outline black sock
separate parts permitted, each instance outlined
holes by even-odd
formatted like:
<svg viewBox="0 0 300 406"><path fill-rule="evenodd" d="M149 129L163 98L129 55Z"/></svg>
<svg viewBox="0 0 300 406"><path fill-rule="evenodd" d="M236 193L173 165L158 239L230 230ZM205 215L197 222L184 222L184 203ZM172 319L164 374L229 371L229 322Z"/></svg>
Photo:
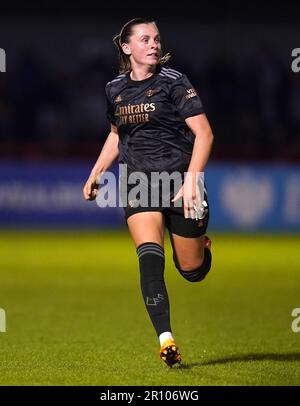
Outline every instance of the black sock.
<svg viewBox="0 0 300 406"><path fill-rule="evenodd" d="M198 282L203 280L211 269L212 256L210 251L208 248L204 248L204 258L203 262L201 266L193 270L189 271L185 271L181 270L179 266L177 268L183 277L190 282Z"/></svg>
<svg viewBox="0 0 300 406"><path fill-rule="evenodd" d="M163 248L156 243L149 242L141 244L137 249L137 253L139 258L141 289L146 307L154 327L158 336L162 333L167 331L171 331L170 321L169 302L168 296L164 280L164 269L165 261Z"/></svg>

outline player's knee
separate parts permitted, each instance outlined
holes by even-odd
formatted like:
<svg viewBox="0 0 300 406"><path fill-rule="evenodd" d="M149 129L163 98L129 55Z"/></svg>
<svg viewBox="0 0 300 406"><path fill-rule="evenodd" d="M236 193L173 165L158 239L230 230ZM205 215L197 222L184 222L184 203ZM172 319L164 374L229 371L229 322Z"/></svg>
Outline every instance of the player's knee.
<svg viewBox="0 0 300 406"><path fill-rule="evenodd" d="M192 282L199 282L203 280L211 269L211 264L212 260L211 253L209 249L205 249L205 253L203 261L201 265L196 268L189 269L189 264L186 264L186 266L179 266L179 264L177 260L175 260L175 265L177 269L178 269L180 273L187 281Z"/></svg>
<svg viewBox="0 0 300 406"><path fill-rule="evenodd" d="M199 265L199 260L197 264L197 261L180 260L180 265L177 259L177 261L174 260L174 262L176 267L179 271L188 272L192 271L202 266L204 258L203 258L201 263Z"/></svg>

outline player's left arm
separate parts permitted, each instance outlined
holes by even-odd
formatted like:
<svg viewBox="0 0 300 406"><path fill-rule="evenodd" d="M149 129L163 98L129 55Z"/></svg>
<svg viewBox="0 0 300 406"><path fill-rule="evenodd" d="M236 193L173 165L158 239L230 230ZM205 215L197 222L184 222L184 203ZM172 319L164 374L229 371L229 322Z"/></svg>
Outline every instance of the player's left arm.
<svg viewBox="0 0 300 406"><path fill-rule="evenodd" d="M191 130L195 136L194 146L190 163L188 171L194 173L199 172L203 172L206 164L209 158L214 138L212 130L210 125L205 114L199 114L194 116L186 118L185 121L188 126Z"/></svg>

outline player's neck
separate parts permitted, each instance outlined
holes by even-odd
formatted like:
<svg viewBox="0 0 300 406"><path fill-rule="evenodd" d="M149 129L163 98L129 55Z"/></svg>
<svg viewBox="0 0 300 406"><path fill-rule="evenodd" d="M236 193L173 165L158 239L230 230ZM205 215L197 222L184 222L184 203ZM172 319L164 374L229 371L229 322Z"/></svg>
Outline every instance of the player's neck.
<svg viewBox="0 0 300 406"><path fill-rule="evenodd" d="M133 80L138 81L146 79L150 77L155 73L156 67L157 66L142 66L140 67L134 67L130 73L130 78Z"/></svg>

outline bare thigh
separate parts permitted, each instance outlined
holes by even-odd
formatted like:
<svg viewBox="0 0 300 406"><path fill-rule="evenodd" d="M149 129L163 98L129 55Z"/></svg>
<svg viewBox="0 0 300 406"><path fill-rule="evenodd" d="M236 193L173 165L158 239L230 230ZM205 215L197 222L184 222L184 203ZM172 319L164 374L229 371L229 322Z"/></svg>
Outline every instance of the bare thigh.
<svg viewBox="0 0 300 406"><path fill-rule="evenodd" d="M184 271L190 271L195 269L202 265L204 258L204 236L197 237L193 238L188 238L177 235L172 232L171 237L173 252L177 259L180 269Z"/></svg>
<svg viewBox="0 0 300 406"><path fill-rule="evenodd" d="M164 247L164 218L162 212L142 212L134 214L127 219L128 228L132 238L136 247L146 242L153 242L158 244Z"/></svg>

